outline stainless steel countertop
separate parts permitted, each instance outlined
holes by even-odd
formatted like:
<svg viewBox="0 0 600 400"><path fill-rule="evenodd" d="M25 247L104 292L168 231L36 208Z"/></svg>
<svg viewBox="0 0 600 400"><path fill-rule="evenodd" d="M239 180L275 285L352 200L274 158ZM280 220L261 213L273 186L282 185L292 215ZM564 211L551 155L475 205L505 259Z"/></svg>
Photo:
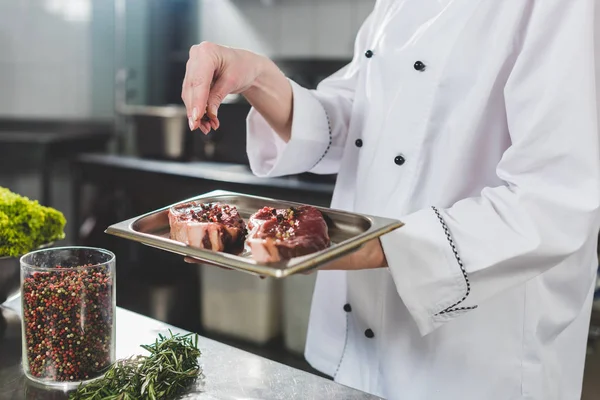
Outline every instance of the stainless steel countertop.
<svg viewBox="0 0 600 400"><path fill-rule="evenodd" d="M193 391L181 398L214 400L297 399L307 400L314 399L379 399L379 398L347 387L309 373L292 368L200 336L198 345L202 353L200 361L205 376L203 381L199 381ZM0 325L0 400L41 399L67 399L66 394L37 387L24 376L21 365L21 332L19 316L20 297L11 303L0 308L5 324ZM138 346L153 342L159 333L166 333L170 328L173 332L186 333L188 332L126 310L117 308L117 359L145 352Z"/></svg>
<svg viewBox="0 0 600 400"><path fill-rule="evenodd" d="M335 182L319 181L313 181L297 176L290 176L271 178L264 178L258 177L252 173L249 167L245 165L204 161L194 162L162 161L129 156L95 153L97 154L84 154L77 157L78 162L108 167L114 170L124 171L140 171L182 177L206 180L223 183L253 186L262 186L272 188L285 189L326 194L332 194L335 186Z"/></svg>

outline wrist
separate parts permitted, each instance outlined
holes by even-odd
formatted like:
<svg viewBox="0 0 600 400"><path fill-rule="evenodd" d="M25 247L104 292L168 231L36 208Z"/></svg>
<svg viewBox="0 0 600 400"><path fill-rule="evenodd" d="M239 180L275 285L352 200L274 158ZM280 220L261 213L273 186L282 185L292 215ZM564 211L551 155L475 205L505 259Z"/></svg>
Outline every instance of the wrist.
<svg viewBox="0 0 600 400"><path fill-rule="evenodd" d="M256 95L268 93L272 93L272 90L269 89L274 83L279 82L283 79L287 79L285 76L273 61L266 57L258 55L253 55L258 58L255 61L255 67L254 78L249 87L241 93L249 100Z"/></svg>
<svg viewBox="0 0 600 400"><path fill-rule="evenodd" d="M370 246L368 247L369 249L367 257L368 259L368 265L372 268L383 268L387 267L387 262L381 243L379 239L376 239L372 241Z"/></svg>
<svg viewBox="0 0 600 400"><path fill-rule="evenodd" d="M242 93L247 100L265 119L281 139L287 143L291 138L291 134L293 107L293 91L290 82L273 61L265 57L259 56L258 61L254 61L255 69L255 77L247 89Z"/></svg>

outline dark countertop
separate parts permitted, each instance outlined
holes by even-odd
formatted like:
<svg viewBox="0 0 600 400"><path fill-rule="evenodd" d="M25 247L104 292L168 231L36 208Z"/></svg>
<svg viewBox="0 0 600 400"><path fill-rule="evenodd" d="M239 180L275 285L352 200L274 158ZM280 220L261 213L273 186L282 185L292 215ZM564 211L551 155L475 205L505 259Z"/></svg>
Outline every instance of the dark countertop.
<svg viewBox="0 0 600 400"><path fill-rule="evenodd" d="M355 390L326 379L269 360L203 337L199 337L199 347L202 353L201 364L205 377L203 381L199 381L191 393L181 398L195 398L209 400L276 399L287 400L300 399L304 400L317 399L379 399L374 396ZM4 324L0 324L0 398L8 400L35 399L67 399L66 394L60 391L50 391L34 385L24 375L21 364L21 328L19 315L20 297L4 308L0 308L0 319ZM170 328L172 332L184 334L188 332L117 307L117 358L123 358L138 354L143 354L140 344L152 343L160 333L167 334Z"/></svg>
<svg viewBox="0 0 600 400"><path fill-rule="evenodd" d="M135 157L101 154L85 154L77 157L77 163L102 167L115 171L136 171L164 175L220 182L240 185L259 186L326 194L332 195L334 187L333 179L329 176L321 178L314 176L310 178L303 176L297 176L274 178L257 178L246 165L211 162L180 162L144 159Z"/></svg>
<svg viewBox="0 0 600 400"><path fill-rule="evenodd" d="M115 123L110 119L70 118L38 118L10 117L4 116L0 118L0 131L16 130L17 131L104 131L112 129Z"/></svg>
<svg viewBox="0 0 600 400"><path fill-rule="evenodd" d="M108 143L112 138L112 134L108 131L4 131L0 130L0 165L9 165L16 162L22 167L36 162L46 168L46 162L62 158L71 158L77 154L94 151L105 150ZM25 158L28 163L22 163Z"/></svg>
<svg viewBox="0 0 600 400"><path fill-rule="evenodd" d="M55 143L85 140L89 140L97 138L108 138L112 135L107 132L67 132L40 132L18 131L0 131L0 143L5 144L19 144L23 143L28 144L50 144Z"/></svg>

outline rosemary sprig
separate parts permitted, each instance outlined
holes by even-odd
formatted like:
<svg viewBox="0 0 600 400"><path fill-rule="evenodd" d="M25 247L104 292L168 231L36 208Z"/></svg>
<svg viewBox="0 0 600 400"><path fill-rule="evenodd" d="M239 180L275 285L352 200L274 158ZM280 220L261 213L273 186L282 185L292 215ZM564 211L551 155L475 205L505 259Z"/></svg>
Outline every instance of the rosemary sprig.
<svg viewBox="0 0 600 400"><path fill-rule="evenodd" d="M147 356L135 356L115 362L103 377L86 385L81 386L68 398L72 400L146 400L169 399L184 392L202 373L198 361L201 354L198 348L198 335L192 338L192 334L183 335L175 334L169 331L171 337L166 337L160 334L158 339L153 344L140 346L151 354Z"/></svg>

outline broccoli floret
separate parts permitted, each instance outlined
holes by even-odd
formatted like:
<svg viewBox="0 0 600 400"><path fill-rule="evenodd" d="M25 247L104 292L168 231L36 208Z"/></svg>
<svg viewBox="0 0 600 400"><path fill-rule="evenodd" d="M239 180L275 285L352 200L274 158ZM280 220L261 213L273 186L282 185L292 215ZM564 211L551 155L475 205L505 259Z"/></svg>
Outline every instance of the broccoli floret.
<svg viewBox="0 0 600 400"><path fill-rule="evenodd" d="M35 249L44 244L65 238L64 229L66 222L64 215L58 210L40 205L38 202L11 192L8 188L0 187L0 257L8 256L17 257Z"/></svg>

